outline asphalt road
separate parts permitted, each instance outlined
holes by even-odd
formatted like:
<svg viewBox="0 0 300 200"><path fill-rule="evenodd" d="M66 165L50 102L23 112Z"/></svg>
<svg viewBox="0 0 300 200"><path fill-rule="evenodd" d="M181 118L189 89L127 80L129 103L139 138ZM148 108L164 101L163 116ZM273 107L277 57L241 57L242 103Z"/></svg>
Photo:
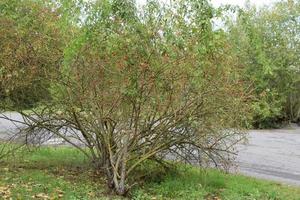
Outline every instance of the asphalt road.
<svg viewBox="0 0 300 200"><path fill-rule="evenodd" d="M295 125L289 128L272 130L253 130L249 131L249 136L247 144L238 145L239 152L237 158L238 167L236 172L250 176L276 181L292 185L300 185L300 127ZM0 139L3 139L7 137L7 132L10 135L16 131L20 124L13 123L0 118ZM16 120L22 120L21 116L15 113L5 113L10 117ZM58 144L60 141L49 141L48 144Z"/></svg>
<svg viewBox="0 0 300 200"><path fill-rule="evenodd" d="M17 121L23 121L22 116L17 113L13 112L7 112L3 114L0 113L0 135L0 139L5 139L10 137L19 130L22 126L22 124L15 122L9 121L1 118L2 117L7 117Z"/></svg>
<svg viewBox="0 0 300 200"><path fill-rule="evenodd" d="M239 153L237 158L238 166L238 172L243 174L260 178L272 180L292 185L296 185L300 186L300 127L296 125L289 128L272 130L253 130L249 131L249 140L247 145L239 145Z"/></svg>

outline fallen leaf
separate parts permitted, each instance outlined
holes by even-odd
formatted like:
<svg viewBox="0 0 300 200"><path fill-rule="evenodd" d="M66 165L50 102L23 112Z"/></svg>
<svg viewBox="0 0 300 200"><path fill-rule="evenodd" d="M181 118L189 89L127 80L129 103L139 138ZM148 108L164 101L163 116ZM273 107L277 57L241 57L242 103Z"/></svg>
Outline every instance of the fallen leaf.
<svg viewBox="0 0 300 200"><path fill-rule="evenodd" d="M4 171L8 172L9 170L9 168L3 168Z"/></svg>
<svg viewBox="0 0 300 200"><path fill-rule="evenodd" d="M50 198L47 194L43 193L38 193L40 194L37 194L31 197L33 197L34 198L46 200L50 199Z"/></svg>
<svg viewBox="0 0 300 200"><path fill-rule="evenodd" d="M11 199L11 194L10 187L8 186L5 187L1 186L0 189L0 197L1 197L6 200L7 199Z"/></svg>

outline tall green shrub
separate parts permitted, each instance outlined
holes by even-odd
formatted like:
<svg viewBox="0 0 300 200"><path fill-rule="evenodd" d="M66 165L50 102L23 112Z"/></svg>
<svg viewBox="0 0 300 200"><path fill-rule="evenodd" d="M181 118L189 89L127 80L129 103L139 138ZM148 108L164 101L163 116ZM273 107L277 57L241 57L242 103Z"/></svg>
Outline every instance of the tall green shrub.
<svg viewBox="0 0 300 200"><path fill-rule="evenodd" d="M299 44L299 33L300 21L299 19L300 5L299 1L278 2L269 8L266 7L259 9L249 6L239 11L236 21L231 21L229 28L229 36L233 42L236 50L235 55L238 57L240 65L244 68L245 79L251 83L255 94L255 99L253 106L255 112L254 125L258 127L269 127L276 126L289 121L295 122L299 121L299 101L298 97L300 92L299 87L299 69L300 63Z"/></svg>

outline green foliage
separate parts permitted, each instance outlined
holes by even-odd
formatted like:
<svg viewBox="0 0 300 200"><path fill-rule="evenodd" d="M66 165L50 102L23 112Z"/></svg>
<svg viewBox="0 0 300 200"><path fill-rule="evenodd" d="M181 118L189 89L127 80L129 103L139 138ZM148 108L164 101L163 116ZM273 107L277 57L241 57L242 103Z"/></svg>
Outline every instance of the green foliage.
<svg viewBox="0 0 300 200"><path fill-rule="evenodd" d="M0 95L1 103L8 102L12 105L0 105L3 106L9 106L15 108L26 108L35 106L36 103L43 100L48 100L51 98L48 90L49 84L44 78L50 78L59 67L63 56L62 52L63 40L58 24L59 20L58 13L48 7L45 1L18 1L2 0L0 3L0 42Z"/></svg>
<svg viewBox="0 0 300 200"><path fill-rule="evenodd" d="M236 22L231 22L229 35L236 49L235 53L239 60L240 65L244 68L244 73L245 79L251 83L254 90L255 99L253 106L255 114L254 119L254 125L258 127L268 127L288 121L296 122L299 121L299 92L300 94L299 85L299 59L299 31L300 23L299 19L300 5L298 1L279 2L268 8L262 8L258 10L254 7L249 6L245 9L240 10Z"/></svg>
<svg viewBox="0 0 300 200"><path fill-rule="evenodd" d="M22 1L12 0L1 0L0 5L0 96L2 109L30 108L56 97L59 92L66 92L59 86L49 79L59 71L60 76L68 77L75 58L100 56L102 60L110 60L109 68L119 66L111 71L120 70L124 77L129 77L129 72L137 75L127 80L118 80L131 85L125 85L121 90L129 96L133 97L139 94L136 87L140 73L137 69L138 65L148 65L152 67L153 72L158 72L169 62L173 62L180 56L192 58L189 64L185 63L184 69L200 77L209 70L215 80L219 79L221 73L231 73L230 77L238 77L244 81L243 88L244 92L248 94L247 98L252 100L253 120L246 122L261 128L266 127L279 126L284 122L299 122L300 114L299 33L299 19L300 5L299 1L294 0L275 3L271 7L258 9L249 5L245 8L240 8L235 19L229 17L224 30L214 30L211 20L217 17L222 18L226 17L225 11L229 8L214 10L208 1L177 1L168 6L162 7L158 1L150 1L141 10L137 8L134 0L119 1L115 0L96 1L70 0L26 0ZM156 85L165 87L169 81L160 78ZM192 59L199 67L197 71L192 71L191 65ZM193 80L195 85L205 85L202 79ZM91 66L99 61L89 59L85 62ZM212 67L217 67L218 72L213 72ZM171 6L179 13L172 12ZM179 72L183 66L178 64ZM76 71L85 70L86 66ZM163 58L165 63L161 65Z"/></svg>

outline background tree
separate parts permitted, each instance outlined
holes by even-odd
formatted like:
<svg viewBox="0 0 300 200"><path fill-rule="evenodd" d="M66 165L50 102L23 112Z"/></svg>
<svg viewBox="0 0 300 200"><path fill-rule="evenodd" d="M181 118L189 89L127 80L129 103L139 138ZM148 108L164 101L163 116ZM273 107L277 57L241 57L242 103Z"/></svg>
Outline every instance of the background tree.
<svg viewBox="0 0 300 200"><path fill-rule="evenodd" d="M300 6L299 1L285 1L274 4L270 9L265 7L258 10L254 7L249 6L245 9L241 9L236 20L231 22L229 35L235 46L237 56L241 65L245 70L245 78L252 83L256 96L256 100L253 105L255 112L254 125L257 127L266 127L279 126L284 122L290 121L295 122L299 121L299 71L299 31L300 23L299 18Z"/></svg>
<svg viewBox="0 0 300 200"><path fill-rule="evenodd" d="M40 100L47 100L51 98L47 83L42 79L47 78L51 78L62 62L64 41L63 35L58 25L60 21L59 13L54 10L48 5L46 1L32 1L2 0L0 4L0 93L1 104L8 109L14 109L19 107L24 108L29 108L35 106Z"/></svg>

